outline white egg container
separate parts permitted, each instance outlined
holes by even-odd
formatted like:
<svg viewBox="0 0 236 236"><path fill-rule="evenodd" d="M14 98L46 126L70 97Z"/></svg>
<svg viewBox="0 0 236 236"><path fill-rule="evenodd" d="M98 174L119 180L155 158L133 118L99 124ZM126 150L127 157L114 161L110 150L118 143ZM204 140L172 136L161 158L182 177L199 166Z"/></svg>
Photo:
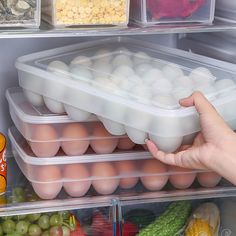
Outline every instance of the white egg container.
<svg viewBox="0 0 236 236"><path fill-rule="evenodd" d="M79 156L75 157L59 155L54 158L35 158L27 143L15 128L10 128L8 134L11 141L13 154L19 167L27 179L31 182L35 192L43 199L51 199L56 197L63 187L68 194L73 197L80 197L85 195L89 190L92 185L98 194L106 195L113 194L118 188L125 190L134 188L140 181L145 188L150 191L160 191L167 185L168 179L175 189L186 189L190 187L197 178L200 185L208 188L216 186L222 178L216 174L200 171L185 169L174 167L169 167L155 159L152 158L149 153L145 152L116 153L103 155L87 155L82 158Z"/></svg>
<svg viewBox="0 0 236 236"><path fill-rule="evenodd" d="M82 26L127 26L129 19L129 10L130 0L108 0L94 1L88 0L84 1L80 0L73 1L69 0L42 0L42 19L49 23L53 26L59 28L63 27Z"/></svg>
<svg viewBox="0 0 236 236"><path fill-rule="evenodd" d="M236 70L232 65L180 50L123 37L116 37L63 47L32 54L18 58L16 62L19 78L19 84L24 90L29 100L33 103L35 97L39 99L45 98L51 102L51 107L64 106L70 117L75 119L85 112L96 114L110 133L116 135L122 135L126 133L133 142L139 144L144 144L147 137L153 140L163 150L167 152L175 151L182 144L191 143L195 135L200 130L198 114L193 107L187 108L180 107L179 99L187 96L196 90L201 91L212 103L223 117L232 127L236 129L236 110L231 108L236 107Z"/></svg>
<svg viewBox="0 0 236 236"><path fill-rule="evenodd" d="M7 9L11 12L11 16L15 16L15 19L12 18L14 17L8 17L8 19L6 19L0 18L0 28L35 28L35 29L39 28L41 20L41 0L32 0L31 2L35 3L35 7L36 6L31 18L27 19L22 19L22 17L25 11L24 7L27 9L28 6L25 5L25 2L21 3L19 3L20 7L18 9L18 4L15 6L13 7L11 6ZM4 1L3 0L4 4L9 4L11 5L11 2L7 0L8 1ZM3 12L1 11L0 15L4 14L8 14L4 11L5 8L3 7ZM12 6L13 5L15 4L13 0ZM26 0L26 4L28 4L27 2ZM23 12L22 10L23 8Z"/></svg>
<svg viewBox="0 0 236 236"><path fill-rule="evenodd" d="M214 18L215 4L215 0L202 0L188 1L184 1L168 0L170 1L162 0L132 0L130 10L130 19L140 24L144 25L148 25L168 23L201 23L208 24L212 23Z"/></svg>
<svg viewBox="0 0 236 236"><path fill-rule="evenodd" d="M216 16L222 18L229 20L233 22L235 22L236 20L236 2L231 0L216 0Z"/></svg>
<svg viewBox="0 0 236 236"><path fill-rule="evenodd" d="M120 136L115 136L108 133L100 121L93 117L87 122L77 122L64 115L58 115L51 113L46 107L36 108L26 100L21 88L11 88L6 91L6 97L8 101L11 118L17 128L29 144L34 153L38 157L53 157L60 151L64 151L65 155L72 156L84 155L86 152L93 153L92 152L99 154L108 154L122 150L130 151L135 149L135 144L126 135Z"/></svg>

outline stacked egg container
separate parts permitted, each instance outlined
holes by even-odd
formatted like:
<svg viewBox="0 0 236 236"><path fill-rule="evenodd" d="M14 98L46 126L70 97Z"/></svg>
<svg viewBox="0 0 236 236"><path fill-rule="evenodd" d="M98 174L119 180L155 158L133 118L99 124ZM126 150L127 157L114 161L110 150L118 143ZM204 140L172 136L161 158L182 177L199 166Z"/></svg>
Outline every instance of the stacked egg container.
<svg viewBox="0 0 236 236"><path fill-rule="evenodd" d="M49 23L55 27L81 26L94 26L98 25L111 26L127 26L129 19L129 8L130 0L102 0L98 1L90 0L42 0L42 18Z"/></svg>
<svg viewBox="0 0 236 236"><path fill-rule="evenodd" d="M130 10L130 19L138 23L138 24L147 25L159 24L168 23L201 23L208 24L212 23L214 18L215 4L215 0L197 0L193 1L189 0L178 0L180 1L172 0L132 0Z"/></svg>
<svg viewBox="0 0 236 236"><path fill-rule="evenodd" d="M127 135L134 143L143 144L148 137L156 143L161 150L168 152L176 151L182 144L190 144L200 128L198 115L193 107L187 108L179 106L179 99L190 95L195 90L201 91L212 103L228 124L234 129L236 128L236 110L231 108L236 106L236 83L236 71L231 63L225 63L179 50L156 45L128 38L116 37L63 47L32 54L18 58L16 64L19 77L19 83L28 99L32 104L40 106L45 103L49 110L61 112L65 110L72 119L80 121L87 120L91 114L96 114L108 131L114 135Z"/></svg>
<svg viewBox="0 0 236 236"><path fill-rule="evenodd" d="M147 191L159 191L167 187L168 179L174 188L181 189L188 189L192 184L196 178L202 187L214 187L220 182L221 177L214 173L185 169L172 166L167 166L152 158L149 153L145 152L118 153L98 155L89 154L82 156L67 156L60 154L54 157L37 158L30 149L26 141L15 128L10 128L8 133L11 141L13 154L18 165L25 176L32 184L34 190L41 199L53 199L58 195L62 188L72 197L80 197L92 191L91 185L97 194L107 195L114 194L119 186L119 190L131 190L138 186L139 192L141 185L137 183L140 181Z"/></svg>
<svg viewBox="0 0 236 236"><path fill-rule="evenodd" d="M232 22L235 22L236 20L236 2L231 0L217 0L216 3L216 16L224 19L225 20Z"/></svg>
<svg viewBox="0 0 236 236"><path fill-rule="evenodd" d="M6 0L0 2L0 27L14 27L33 28L37 28L40 26L41 12L41 0L24 0L10 1Z"/></svg>

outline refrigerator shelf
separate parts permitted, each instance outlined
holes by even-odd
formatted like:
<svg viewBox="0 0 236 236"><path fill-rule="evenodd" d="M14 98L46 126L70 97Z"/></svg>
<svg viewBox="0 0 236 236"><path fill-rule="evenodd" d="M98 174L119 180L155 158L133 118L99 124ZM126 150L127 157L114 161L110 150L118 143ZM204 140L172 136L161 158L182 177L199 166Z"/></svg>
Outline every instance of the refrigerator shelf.
<svg viewBox="0 0 236 236"><path fill-rule="evenodd" d="M137 35L153 35L158 34L181 33L187 33L208 32L212 32L232 30L236 29L236 23L224 21L224 19L216 19L212 24L206 25L197 23L189 24L174 24L158 25L143 27L137 25L133 23L128 25L128 27L96 27L90 27L70 28L56 29L46 23L42 23L39 29L9 29L5 28L0 30L0 38L37 38L60 37L85 37L90 36L95 37L100 36Z"/></svg>

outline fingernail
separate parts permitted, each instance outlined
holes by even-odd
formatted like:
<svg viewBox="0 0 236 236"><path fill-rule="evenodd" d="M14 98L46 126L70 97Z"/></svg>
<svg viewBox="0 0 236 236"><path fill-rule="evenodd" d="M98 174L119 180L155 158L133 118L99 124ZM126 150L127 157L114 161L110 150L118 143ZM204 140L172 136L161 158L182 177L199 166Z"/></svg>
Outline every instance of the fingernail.
<svg viewBox="0 0 236 236"><path fill-rule="evenodd" d="M146 144L149 140L150 139L148 139L143 140L145 141Z"/></svg>

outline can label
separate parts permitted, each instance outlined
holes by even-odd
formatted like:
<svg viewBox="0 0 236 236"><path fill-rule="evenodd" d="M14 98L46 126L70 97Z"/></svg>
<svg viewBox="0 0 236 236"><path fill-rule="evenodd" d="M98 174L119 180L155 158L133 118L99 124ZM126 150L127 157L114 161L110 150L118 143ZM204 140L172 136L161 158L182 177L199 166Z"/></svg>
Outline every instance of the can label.
<svg viewBox="0 0 236 236"><path fill-rule="evenodd" d="M0 134L0 195L5 193L6 192L7 182L7 166L5 153L6 147L6 140L5 136L1 133Z"/></svg>

